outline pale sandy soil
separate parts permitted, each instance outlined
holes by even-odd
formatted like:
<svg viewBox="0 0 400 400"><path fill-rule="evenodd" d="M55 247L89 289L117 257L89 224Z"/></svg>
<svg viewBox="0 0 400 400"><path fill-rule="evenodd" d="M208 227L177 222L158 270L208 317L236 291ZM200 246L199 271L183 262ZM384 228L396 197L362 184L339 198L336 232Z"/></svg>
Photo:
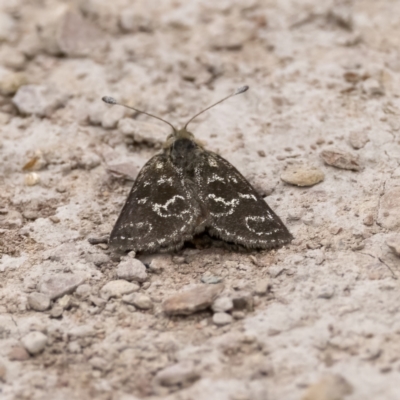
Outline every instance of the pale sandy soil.
<svg viewBox="0 0 400 400"><path fill-rule="evenodd" d="M88 0L72 3L57 1L0 0L0 398L5 399L159 399L294 400L298 399L395 400L400 399L400 304L399 281L400 259L387 243L400 247L400 1L387 0L331 1L308 0L168 1ZM117 261L109 257L105 245L90 246L87 238L109 234L132 183L109 174L107 167L122 163L134 172L157 152L169 131L167 126L141 115L129 120L130 112L103 104L99 98L106 94L180 124L200 109L246 83L251 89L202 116L190 128L207 147L227 158L254 184L296 237L291 245L277 251L243 254L216 247L199 250L187 248L175 254L159 255L142 259L152 266L138 292L150 297L152 308L142 311L116 298L101 300L101 287L116 278ZM203 276L221 277L228 297L243 292L252 298L254 309L241 311L227 326L215 326L210 309L182 317L167 317L162 311L162 302L175 293L200 282ZM45 280L57 274L79 277L86 285L52 302L48 311L33 311L28 302L29 294L40 291ZM326 175L324 181L312 187L299 188L282 182L280 176L289 166L314 165ZM319 154L332 148L358 156L359 172L325 165ZM29 356L23 345L29 332L40 332L47 342L40 353ZM61 29L68 8L84 18L70 29ZM36 101L23 83L47 88ZM257 283L268 278L272 289L266 294L256 292ZM29 179L40 179L36 185L28 186Z"/></svg>

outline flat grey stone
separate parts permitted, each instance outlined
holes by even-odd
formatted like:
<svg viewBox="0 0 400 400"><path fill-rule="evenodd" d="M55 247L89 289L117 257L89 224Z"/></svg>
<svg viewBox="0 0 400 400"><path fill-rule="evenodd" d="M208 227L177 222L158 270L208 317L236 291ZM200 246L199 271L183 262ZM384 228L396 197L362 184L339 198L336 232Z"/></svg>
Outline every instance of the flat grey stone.
<svg viewBox="0 0 400 400"><path fill-rule="evenodd" d="M49 296L51 300L53 300L63 296L71 293L80 285L84 282L85 278L82 275L74 274L59 273L51 276L45 277L39 285L39 291L44 294Z"/></svg>

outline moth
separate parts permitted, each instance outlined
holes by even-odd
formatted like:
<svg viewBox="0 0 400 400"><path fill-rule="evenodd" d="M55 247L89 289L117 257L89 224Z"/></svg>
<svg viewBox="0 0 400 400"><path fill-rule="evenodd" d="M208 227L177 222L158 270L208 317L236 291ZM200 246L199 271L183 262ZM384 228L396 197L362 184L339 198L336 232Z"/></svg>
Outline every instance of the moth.
<svg viewBox="0 0 400 400"><path fill-rule="evenodd" d="M234 166L217 154L206 149L187 128L190 123L198 116L209 109L233 96L246 92L249 87L244 85L233 93L195 115L179 130L163 119L117 102L114 98L106 96L101 99L111 105L121 105L165 122L172 128L172 132L167 138L161 153L154 156L146 163L139 173L109 237L109 247L116 252L125 252L130 251L151 253L172 251L181 248L184 242L205 231L211 236L250 249L269 249L279 247L290 242L293 237L283 223L252 186Z"/></svg>

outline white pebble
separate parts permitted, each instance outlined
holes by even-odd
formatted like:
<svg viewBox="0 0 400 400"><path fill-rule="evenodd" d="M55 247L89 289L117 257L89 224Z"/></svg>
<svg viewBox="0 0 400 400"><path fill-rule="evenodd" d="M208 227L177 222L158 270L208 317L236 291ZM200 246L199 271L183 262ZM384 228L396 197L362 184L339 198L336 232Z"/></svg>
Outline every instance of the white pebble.
<svg viewBox="0 0 400 400"><path fill-rule="evenodd" d="M33 186L39 183L40 181L40 177L37 173L33 172L25 175L24 180L25 185L29 186Z"/></svg>
<svg viewBox="0 0 400 400"><path fill-rule="evenodd" d="M145 265L137 259L129 257L118 264L117 273L118 278L123 279L129 281L144 282L147 278L147 274Z"/></svg>
<svg viewBox="0 0 400 400"><path fill-rule="evenodd" d="M212 305L212 310L216 313L220 312L224 312L229 311L233 309L233 300L227 297L220 297L215 300Z"/></svg>
<svg viewBox="0 0 400 400"><path fill-rule="evenodd" d="M43 332L36 331L32 331L23 337L21 340L22 343L25 348L30 354L35 355L43 351L47 343L47 336L42 333Z"/></svg>
<svg viewBox="0 0 400 400"><path fill-rule="evenodd" d="M35 310L36 311L44 311L50 308L50 297L44 294L36 292L33 293L31 293L28 297L28 303L31 309Z"/></svg>
<svg viewBox="0 0 400 400"><path fill-rule="evenodd" d="M231 323L233 319L231 315L223 312L218 312L213 315L213 323L218 326L221 326L226 325Z"/></svg>
<svg viewBox="0 0 400 400"><path fill-rule="evenodd" d="M136 307L144 310L151 309L153 306L153 304L150 298L147 296L143 294L137 294L133 300L132 304Z"/></svg>

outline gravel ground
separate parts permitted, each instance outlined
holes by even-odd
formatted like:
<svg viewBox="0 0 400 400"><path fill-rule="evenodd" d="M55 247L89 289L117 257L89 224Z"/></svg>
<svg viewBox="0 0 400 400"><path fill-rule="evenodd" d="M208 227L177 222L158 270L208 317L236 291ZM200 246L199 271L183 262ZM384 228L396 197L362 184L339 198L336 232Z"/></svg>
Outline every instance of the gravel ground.
<svg viewBox="0 0 400 400"><path fill-rule="evenodd" d="M400 2L388 0L320 1L315 0L159 1L98 0L66 1L0 0L0 391L2 399L199 400L336 400L399 399L400 347L399 289L400 255ZM139 168L162 147L169 130L165 124L122 108L106 105L100 100L105 94L164 118L179 126L199 110L247 83L251 89L199 117L190 127L197 138L235 165L266 199L296 238L290 245L273 252L234 252L218 244L189 246L173 254L117 258L103 244L89 245L88 238L109 235Z"/></svg>

